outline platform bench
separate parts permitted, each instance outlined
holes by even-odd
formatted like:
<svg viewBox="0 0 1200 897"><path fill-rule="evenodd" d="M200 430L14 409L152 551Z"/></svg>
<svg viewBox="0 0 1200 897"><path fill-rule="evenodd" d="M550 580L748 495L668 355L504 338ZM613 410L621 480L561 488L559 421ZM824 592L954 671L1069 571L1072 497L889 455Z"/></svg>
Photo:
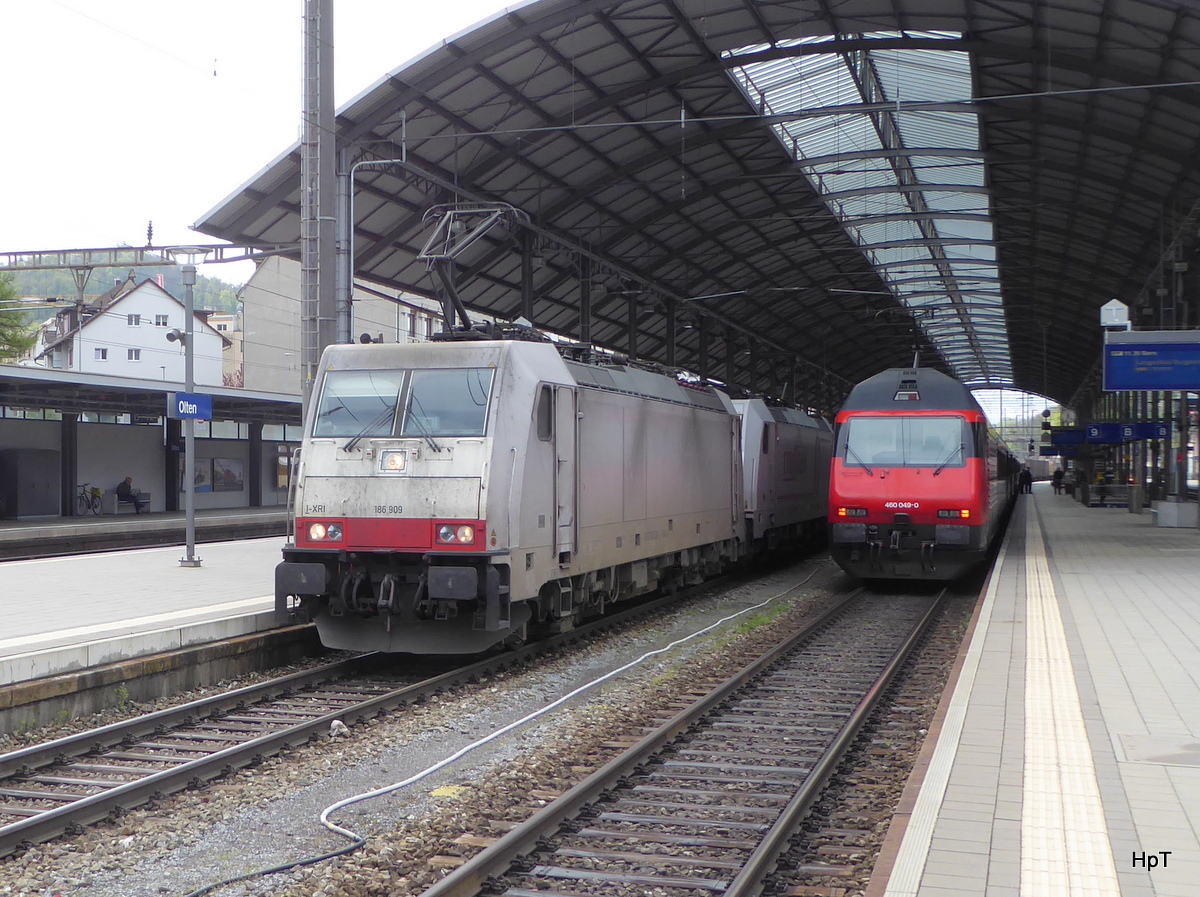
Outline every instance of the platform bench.
<svg viewBox="0 0 1200 897"><path fill-rule="evenodd" d="M1089 493L1089 507L1128 507L1130 496L1130 486L1123 484L1097 484L1091 486Z"/></svg>
<svg viewBox="0 0 1200 897"><path fill-rule="evenodd" d="M107 515L115 515L127 513L137 513L132 502L118 500L115 490L110 489L103 493L101 499L101 513ZM141 491L138 496L143 505L143 510L149 510L153 494Z"/></svg>

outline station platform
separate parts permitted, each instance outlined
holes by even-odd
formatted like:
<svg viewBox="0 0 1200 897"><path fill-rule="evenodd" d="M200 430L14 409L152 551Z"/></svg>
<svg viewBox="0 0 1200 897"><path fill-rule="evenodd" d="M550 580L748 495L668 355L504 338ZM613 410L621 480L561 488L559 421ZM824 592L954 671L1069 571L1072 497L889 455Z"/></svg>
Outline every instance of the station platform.
<svg viewBox="0 0 1200 897"><path fill-rule="evenodd" d="M163 545L183 545L186 541L184 512L143 512L139 514L125 513L120 515L86 516L40 520L0 520L0 560L49 557L108 550ZM288 523L286 506L261 508L204 509L195 511L195 533L197 543L269 536L286 535Z"/></svg>
<svg viewBox="0 0 1200 897"><path fill-rule="evenodd" d="M194 555L202 560L199 567L182 567L179 562L187 550L179 545L40 559L0 562L6 613L0 617L0 689L9 684L96 668L102 665L274 628L274 568L281 558L282 535L265 538L198 545ZM121 525L137 525L140 519L121 518Z"/></svg>
<svg viewBox="0 0 1200 897"><path fill-rule="evenodd" d="M894 819L867 894L871 897L1111 897L1190 897L1200 893L1200 531L1156 526L1154 514L1135 515L1122 508L1088 508L1040 483L1031 495L1020 496L1001 555L974 619L968 645L960 655L956 683L943 700L916 771Z"/></svg>

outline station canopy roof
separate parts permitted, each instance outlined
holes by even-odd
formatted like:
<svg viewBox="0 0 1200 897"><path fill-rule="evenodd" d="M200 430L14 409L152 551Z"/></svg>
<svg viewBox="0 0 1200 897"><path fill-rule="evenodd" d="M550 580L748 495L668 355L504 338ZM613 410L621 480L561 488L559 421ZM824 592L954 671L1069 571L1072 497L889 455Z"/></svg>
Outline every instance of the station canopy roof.
<svg viewBox="0 0 1200 897"><path fill-rule="evenodd" d="M84 414L129 414L137 418L153 418L167 415L168 395L183 391L183 384L164 383L158 384L144 379L52 370L36 366L6 365L0 365L0 406L33 410L54 409L63 413ZM259 392L230 387L200 386L200 390L213 399L214 420L252 423L301 425L301 401L299 396Z"/></svg>
<svg viewBox="0 0 1200 897"><path fill-rule="evenodd" d="M354 176L354 263L357 277L433 297L438 285L419 253L432 232L425 213L442 204L508 204L528 218L529 226L494 227L456 260L455 283L467 307L508 318L521 314L522 244L531 260L536 325L577 336L581 275L592 284L592 339L617 350L628 348L629 315L636 316L639 356L664 360L669 313L679 322L677 364L697 370L703 329L716 377L733 354L741 377L753 353L756 380L796 363L812 388L839 398L852 383L914 356L974 386L1011 386L1068 403L1093 380L1102 344L1098 309L1115 297L1134 307L1135 322L1196 326L1200 304L1177 303L1200 284L1182 265L1196 249L1200 183L1200 8L1182 0L991 0L804 0L768 3L718 0L541 1L512 7L396 69L337 113L337 145L355 158L402 161L359 167ZM198 230L238 243L286 243L300 237L300 151L295 146L200 221Z"/></svg>

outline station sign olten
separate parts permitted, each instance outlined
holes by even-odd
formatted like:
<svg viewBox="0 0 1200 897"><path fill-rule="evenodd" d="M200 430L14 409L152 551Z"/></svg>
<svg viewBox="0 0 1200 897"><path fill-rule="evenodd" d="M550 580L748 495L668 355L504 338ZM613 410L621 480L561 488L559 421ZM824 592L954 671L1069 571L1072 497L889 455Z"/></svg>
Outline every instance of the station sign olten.
<svg viewBox="0 0 1200 897"><path fill-rule="evenodd" d="M211 420L213 411L212 395L179 392L181 393L168 393L168 418L177 419Z"/></svg>

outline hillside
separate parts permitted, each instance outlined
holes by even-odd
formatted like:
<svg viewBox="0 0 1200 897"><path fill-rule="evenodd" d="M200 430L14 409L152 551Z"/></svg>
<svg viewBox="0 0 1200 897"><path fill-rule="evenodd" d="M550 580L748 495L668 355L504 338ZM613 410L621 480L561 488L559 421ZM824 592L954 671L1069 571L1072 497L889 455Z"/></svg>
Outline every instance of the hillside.
<svg viewBox="0 0 1200 897"><path fill-rule="evenodd" d="M78 294L71 272L66 270L22 270L18 268L2 268L0 272L9 275L17 297L53 297L70 300ZM225 312L236 312L238 303L237 294L240 286L198 274L194 292L194 304L197 309L212 309ZM138 282L162 275L164 288L181 301L184 297L180 268L175 266L133 268ZM125 281L130 269L125 268L96 268L92 273L84 290L84 298L92 298L110 290L116 281Z"/></svg>

